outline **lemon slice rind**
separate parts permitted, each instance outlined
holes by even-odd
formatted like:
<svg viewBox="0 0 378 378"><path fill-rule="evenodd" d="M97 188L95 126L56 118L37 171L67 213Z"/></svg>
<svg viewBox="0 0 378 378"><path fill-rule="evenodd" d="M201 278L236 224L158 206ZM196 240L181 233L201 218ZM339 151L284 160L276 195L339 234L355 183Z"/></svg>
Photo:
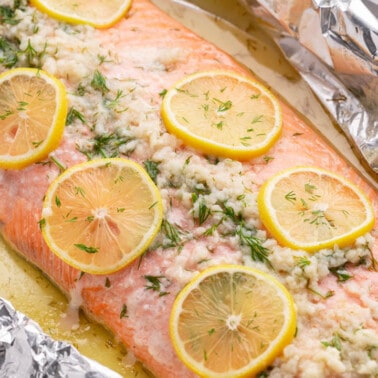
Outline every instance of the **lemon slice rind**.
<svg viewBox="0 0 378 378"><path fill-rule="evenodd" d="M137 163L131 160L122 158L109 158L105 159L96 159L73 166L65 171L54 180L50 186L46 194L43 205L42 218L42 233L45 240L50 249L60 258L68 264L81 271L93 274L105 274L112 273L121 269L133 261L144 252L159 231L163 214L163 208L161 196L156 186L145 170ZM114 165L117 167L124 168L132 172L132 175L138 176L138 181L144 188L126 188L125 195L125 207L131 208L130 212L132 215L128 221L131 225L135 220L135 226L138 227L141 221L139 218L138 209L134 209L132 203L128 204L126 197L128 192L135 192L131 195L141 198L147 190L152 202L143 211L150 211L153 215L153 220L140 238L137 245L129 246L126 247L132 250L124 253L123 257L119 258L115 263L100 265L96 259L96 263L79 261L69 253L67 249L62 247L62 244L56 241L56 233L50 224L49 217L53 216L53 208L56 204L57 198L57 191L60 185L70 180L74 182L78 181L74 176L82 172L90 174L90 170L102 169L110 165ZM99 182L97 177L92 186L95 196L108 196L101 202L105 205L98 211L107 211L106 206L112 206L113 199L121 195L113 191L108 187L103 185ZM62 219L62 223L69 222L75 216L74 212L70 213L71 209L67 209L67 219ZM81 241L81 235L77 235L71 240L69 240L70 245L75 244L80 245ZM60 226L59 233L57 238L65 238L65 228ZM95 212L87 213L85 218L81 219L81 222L85 222L95 214ZM110 254L113 252L111 247L106 248L100 252ZM111 221L109 226L117 227L116 221ZM133 234L136 230L128 228L127 233ZM110 177L104 177L104 182L109 183ZM112 218L110 212L105 217ZM77 204L78 207L82 206L84 209L84 201L83 205ZM129 183L125 179L125 187ZM124 246L120 246L121 252ZM96 239L92 235L91 239ZM75 180L71 180L73 176ZM60 204L59 207L64 206Z"/></svg>
<svg viewBox="0 0 378 378"><path fill-rule="evenodd" d="M352 244L356 238L363 235L371 230L375 222L374 210L367 196L354 184L340 175L334 173L321 168L308 166L299 166L290 168L277 173L265 182L260 189L257 202L261 220L268 230L277 240L281 244L294 249L302 249L311 252L315 252L321 249L328 248L332 248L336 245L341 248ZM271 200L273 191L280 181L289 177L293 174L310 172L317 176L330 179L339 182L341 186L344 186L358 197L362 210L365 214L364 220L361 223L357 224L346 233L341 235L336 235L325 240L305 242L293 237L288 231L283 228L278 219L276 211L271 208ZM316 214L306 222L308 223L316 221ZM286 211L286 217L290 217L290 212ZM336 199L338 195L336 192L332 194ZM319 211L315 207L314 214ZM346 203L345 214L348 212ZM328 206L327 204L322 206Z"/></svg>
<svg viewBox="0 0 378 378"><path fill-rule="evenodd" d="M279 138L281 133L282 125L282 116L281 107L275 96L265 87L261 84L240 74L231 71L223 70L215 70L198 72L187 76L175 83L166 93L163 100L161 114L168 131L174 134L184 141L188 145L201 150L205 153L240 160L246 160L261 155L270 149ZM172 98L182 91L182 87L198 79L205 78L215 78L219 77L219 85L222 85L222 76L228 78L232 78L239 83L244 83L258 90L263 96L267 97L273 108L273 115L269 114L275 120L269 132L264 135L264 140L255 143L254 141L252 147L247 140L232 145L222 142L216 141L193 132L184 121L178 119L171 105ZM192 112L196 109L188 107L188 112ZM259 125L251 125L251 129ZM190 97L187 102L190 104Z"/></svg>
<svg viewBox="0 0 378 378"><path fill-rule="evenodd" d="M47 14L51 17L65 22L77 24L87 24L93 27L101 29L102 28L108 28L112 26L118 22L126 13L129 9L131 5L131 0L125 0L120 3L120 7L112 14L106 19L103 18L105 14L101 13L95 18L88 17L88 12L81 13L75 14L74 10L70 12L69 10L59 9L59 3L54 5L54 1L44 0L30 0L33 5L41 11ZM92 6L91 11L96 10L96 6L92 1L93 8ZM72 2L68 2L68 6L72 6Z"/></svg>
<svg viewBox="0 0 378 378"><path fill-rule="evenodd" d="M55 90L55 109L54 116L45 139L37 146L30 147L29 151L23 154L13 155L6 154L0 155L0 167L8 169L21 169L44 158L60 144L64 129L68 107L68 102L65 87L62 82L47 72L40 69L28 68L15 68L1 73L0 76L0 84L12 80L16 77L21 77L23 76L31 78L37 77L41 78Z"/></svg>
<svg viewBox="0 0 378 378"><path fill-rule="evenodd" d="M245 377L254 375L261 371L271 364L277 356L281 353L285 346L289 344L293 338L296 330L296 312L294 302L290 294L284 286L274 277L266 273L250 267L224 264L206 269L193 278L180 292L176 298L172 310L170 320L170 335L176 352L179 357L187 367L200 376L207 376L217 378ZM284 308L284 322L280 331L264 353L250 361L250 363L240 369L234 370L231 369L223 372L215 372L207 368L201 363L192 358L185 350L185 344L181 339L178 329L178 325L182 307L188 295L207 279L224 272L231 273L241 273L254 276L258 280L262 281L270 287L274 288L274 292L282 303ZM267 312L272 310L268 307ZM226 339L221 342L227 343ZM194 307L192 311L197 311ZM194 334L197 331L193 330Z"/></svg>

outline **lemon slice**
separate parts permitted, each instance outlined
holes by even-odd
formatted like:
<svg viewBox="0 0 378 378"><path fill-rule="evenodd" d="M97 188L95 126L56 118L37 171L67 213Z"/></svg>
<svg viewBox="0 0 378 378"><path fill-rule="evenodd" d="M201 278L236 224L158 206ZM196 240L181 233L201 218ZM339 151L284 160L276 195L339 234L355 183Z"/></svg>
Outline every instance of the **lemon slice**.
<svg viewBox="0 0 378 378"><path fill-rule="evenodd" d="M297 249L303 249L309 251L314 251L324 248L331 248L336 244L343 247L353 243L356 238L371 230L374 223L374 210L366 196L353 184L340 176L328 171L314 167L295 167L276 174L263 185L258 195L258 206L262 222L274 237L282 244Z"/></svg>
<svg viewBox="0 0 378 378"><path fill-rule="evenodd" d="M61 21L78 24L88 24L97 28L106 28L111 26L118 22L127 12L131 4L131 0L57 0L30 0L31 3L41 11L47 13L48 15Z"/></svg>
<svg viewBox="0 0 378 378"><path fill-rule="evenodd" d="M262 85L236 73L225 71L210 71L197 73L185 77L166 92L162 105L162 117L165 123L167 130L182 139L185 143L206 153L241 160L245 160L264 153L273 145L280 135L282 120L281 109L277 99Z"/></svg>
<svg viewBox="0 0 378 378"><path fill-rule="evenodd" d="M65 88L61 82L46 72L30 68L16 68L0 74L0 168L8 168L19 169L44 158L59 145L63 133L67 111L67 101Z"/></svg>
<svg viewBox="0 0 378 378"><path fill-rule="evenodd" d="M179 294L174 303L170 319L170 332L174 347L178 355L187 366L199 376L214 377L231 377L252 376L267 367L282 351L285 346L291 342L296 329L296 316L292 297L283 285L272 276L252 268L234 265L221 265L207 269L194 278Z"/></svg>
<svg viewBox="0 0 378 378"><path fill-rule="evenodd" d="M119 270L144 252L159 230L162 218L162 203L159 191L145 170L138 164L130 160L119 158L110 158L94 160L76 165L68 169L58 177L50 186L44 200L41 223L44 239L52 251L67 263L82 271L95 274L105 274Z"/></svg>

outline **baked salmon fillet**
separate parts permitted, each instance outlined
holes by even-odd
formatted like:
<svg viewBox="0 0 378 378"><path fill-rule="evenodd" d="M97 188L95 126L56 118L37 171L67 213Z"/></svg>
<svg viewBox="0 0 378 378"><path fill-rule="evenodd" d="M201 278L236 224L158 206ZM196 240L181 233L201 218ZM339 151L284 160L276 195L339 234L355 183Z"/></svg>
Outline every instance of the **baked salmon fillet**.
<svg viewBox="0 0 378 378"><path fill-rule="evenodd" d="M17 23L0 23L2 37L17 54L16 66L38 66L58 77L67 89L72 118L67 122L62 143L46 160L23 169L0 171L0 216L1 232L8 244L46 274L69 298L71 307L81 308L90 316L105 326L157 377L191 377L195 376L177 357L169 336L169 316L174 299L182 287L200 271L207 267L223 263L253 266L276 276L292 294L296 305L298 319L296 336L264 374L271 377L372 377L378 375L378 275L377 271L378 241L376 230L358 238L352 246L322 250L312 254L282 246L266 232L259 218L256 202L258 189L270 177L283 169L300 165L321 167L342 175L357 185L371 199L377 220L378 202L376 190L301 117L282 100L283 130L278 142L263 156L244 162L205 156L166 131L160 115L161 94L183 76L202 70L223 69L230 70L252 77L251 72L228 55L170 18L147 0L134 0L125 18L109 29L97 30L84 25L75 26L55 21L24 2L13 9ZM157 169L155 178L164 202L164 220L160 233L143 256L118 272L106 275L84 274L65 263L49 250L42 237L40 225L43 198L50 183L59 175L61 169L100 156L126 156L146 166L153 164ZM256 255L237 233L235 221L225 213L224 203L238 215L268 253L264 256ZM193 192L199 192L212 214L199 226L198 211L192 200ZM96 71L106 79L106 92L94 87L91 83ZM217 223L213 233L204 232ZM0 71L7 69L3 60Z"/></svg>

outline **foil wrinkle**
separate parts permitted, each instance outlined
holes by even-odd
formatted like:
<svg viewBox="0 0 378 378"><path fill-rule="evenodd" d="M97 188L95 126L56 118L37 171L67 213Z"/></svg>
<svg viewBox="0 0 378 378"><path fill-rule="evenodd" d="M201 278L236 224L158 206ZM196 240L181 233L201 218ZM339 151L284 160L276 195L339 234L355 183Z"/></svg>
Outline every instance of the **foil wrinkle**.
<svg viewBox="0 0 378 378"><path fill-rule="evenodd" d="M0 298L0 378L45 378L49 377L60 378L121 378L121 376L113 371L92 360L81 355L73 346L68 343L60 341L56 341L43 333L39 325L20 312L16 311L12 305L4 299Z"/></svg>
<svg viewBox="0 0 378 378"><path fill-rule="evenodd" d="M269 25L269 31L285 55L309 85L349 140L356 154L374 178L378 181L378 13L378 2L371 0L239 0L249 11Z"/></svg>

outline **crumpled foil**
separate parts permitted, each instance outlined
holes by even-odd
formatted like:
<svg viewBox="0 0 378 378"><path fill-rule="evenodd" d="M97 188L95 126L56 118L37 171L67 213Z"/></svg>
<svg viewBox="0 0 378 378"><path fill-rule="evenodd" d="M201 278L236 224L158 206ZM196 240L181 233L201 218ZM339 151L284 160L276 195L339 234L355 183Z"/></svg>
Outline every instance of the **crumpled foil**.
<svg viewBox="0 0 378 378"><path fill-rule="evenodd" d="M282 51L309 85L350 141L358 157L374 178L378 181L378 51L378 5L377 0L239 0L243 5L256 16L264 21Z"/></svg>
<svg viewBox="0 0 378 378"><path fill-rule="evenodd" d="M70 378L121 378L120 375L92 360L83 356L72 346L65 342L54 340L42 332L41 328L33 321L21 313L15 310L9 302L0 297L0 377L9 378L52 377L57 378L65 377Z"/></svg>

